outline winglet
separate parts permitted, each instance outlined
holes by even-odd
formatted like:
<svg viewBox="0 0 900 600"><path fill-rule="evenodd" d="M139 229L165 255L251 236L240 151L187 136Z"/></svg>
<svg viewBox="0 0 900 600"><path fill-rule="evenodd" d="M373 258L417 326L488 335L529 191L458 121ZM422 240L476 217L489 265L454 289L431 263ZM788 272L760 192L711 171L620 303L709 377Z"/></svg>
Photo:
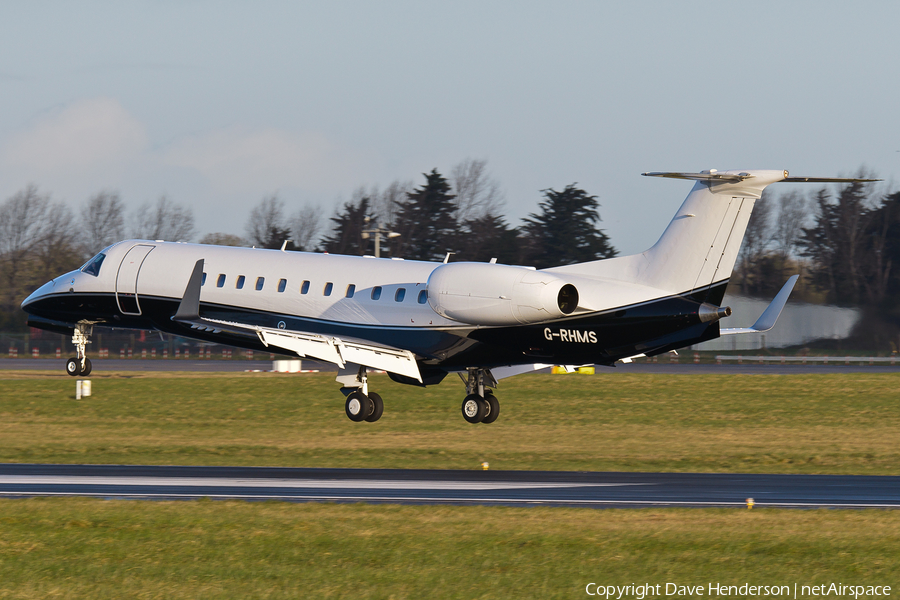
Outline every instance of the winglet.
<svg viewBox="0 0 900 600"><path fill-rule="evenodd" d="M720 330L720 335L725 335L745 333L755 333L768 331L773 328L783 309L800 275L793 275L788 280L769 305L762 314L752 326L748 328L738 328L724 329Z"/></svg>
<svg viewBox="0 0 900 600"><path fill-rule="evenodd" d="M185 290L183 297L175 314L171 319L174 321L193 321L199 319L199 304L204 263L204 259L200 259L196 263Z"/></svg>

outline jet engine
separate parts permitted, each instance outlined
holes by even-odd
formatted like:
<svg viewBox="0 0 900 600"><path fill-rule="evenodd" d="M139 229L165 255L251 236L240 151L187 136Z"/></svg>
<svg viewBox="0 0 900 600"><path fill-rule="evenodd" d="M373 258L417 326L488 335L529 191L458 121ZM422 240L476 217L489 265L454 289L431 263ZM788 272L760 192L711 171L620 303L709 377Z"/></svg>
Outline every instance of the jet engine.
<svg viewBox="0 0 900 600"><path fill-rule="evenodd" d="M475 325L515 325L545 321L565 316L574 312L578 305L579 296L575 286L551 274L527 268L484 263L470 263L460 262L440 266L430 274L427 283L429 305L439 314L450 319Z"/></svg>

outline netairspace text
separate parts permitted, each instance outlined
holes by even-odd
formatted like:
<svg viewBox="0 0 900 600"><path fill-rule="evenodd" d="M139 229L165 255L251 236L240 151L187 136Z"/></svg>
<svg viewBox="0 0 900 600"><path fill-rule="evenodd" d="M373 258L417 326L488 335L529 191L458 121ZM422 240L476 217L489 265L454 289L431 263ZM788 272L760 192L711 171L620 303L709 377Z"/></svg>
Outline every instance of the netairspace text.
<svg viewBox="0 0 900 600"><path fill-rule="evenodd" d="M632 598L636 600L658 597L684 597L699 596L722 597L768 596L790 598L825 597L830 596L859 598L868 597L891 596L891 586L877 585L856 585L837 582L808 585L795 583L791 585L759 585L747 583L735 585L715 583L687 585L673 583L655 584L606 585L592 582L586 585L585 590L588 596L602 597L608 600L620 600L624 598Z"/></svg>

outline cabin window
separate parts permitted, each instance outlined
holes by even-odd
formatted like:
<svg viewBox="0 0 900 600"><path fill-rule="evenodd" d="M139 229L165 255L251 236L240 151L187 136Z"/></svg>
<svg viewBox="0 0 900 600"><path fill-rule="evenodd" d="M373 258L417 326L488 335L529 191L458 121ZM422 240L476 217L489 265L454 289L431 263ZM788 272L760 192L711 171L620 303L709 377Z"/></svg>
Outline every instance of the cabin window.
<svg viewBox="0 0 900 600"><path fill-rule="evenodd" d="M204 286L207 278L207 273L203 272L205 273L202 273L201 284L201 286Z"/></svg>
<svg viewBox="0 0 900 600"><path fill-rule="evenodd" d="M263 289L264 285L265 278L263 277L258 277L258 278L256 282L256 289L257 291L261 291Z"/></svg>
<svg viewBox="0 0 900 600"><path fill-rule="evenodd" d="M428 296L427 291L428 290L423 290L419 292L417 300L419 304L425 304L427 301Z"/></svg>
<svg viewBox="0 0 900 600"><path fill-rule="evenodd" d="M245 281L245 276L241 275L242 276L238 276L236 283L236 289L242 289L244 285Z"/></svg>
<svg viewBox="0 0 900 600"><path fill-rule="evenodd" d="M346 296L347 298L351 298L354 296L355 292L355 284L349 284L346 291Z"/></svg>
<svg viewBox="0 0 900 600"><path fill-rule="evenodd" d="M374 300L379 300L381 296L382 288L381 286L375 286L372 290L371 295L371 299Z"/></svg>
<svg viewBox="0 0 900 600"><path fill-rule="evenodd" d="M222 288L224 286L226 279L226 275L224 274L220 274L217 280L217 284L216 284L218 288Z"/></svg>
<svg viewBox="0 0 900 600"><path fill-rule="evenodd" d="M286 279L280 279L279 282L278 287L278 291L279 293L283 293L286 289L287 281Z"/></svg>
<svg viewBox="0 0 900 600"><path fill-rule="evenodd" d="M327 282L324 288L323 295L326 296L330 296L332 292L333 288L333 283L331 282Z"/></svg>
<svg viewBox="0 0 900 600"><path fill-rule="evenodd" d="M406 292L405 288L400 288L396 291L395 296L395 301L398 302L403 302L405 297L405 292Z"/></svg>
<svg viewBox="0 0 900 600"><path fill-rule="evenodd" d="M307 294L309 291L310 283L307 279L302 282L300 293L303 294Z"/></svg>

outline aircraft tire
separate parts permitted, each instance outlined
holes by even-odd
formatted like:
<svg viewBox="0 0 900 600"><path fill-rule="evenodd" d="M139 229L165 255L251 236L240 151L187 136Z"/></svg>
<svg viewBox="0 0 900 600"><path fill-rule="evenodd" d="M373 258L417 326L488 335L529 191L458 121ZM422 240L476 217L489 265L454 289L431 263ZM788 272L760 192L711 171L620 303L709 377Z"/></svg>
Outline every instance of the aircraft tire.
<svg viewBox="0 0 900 600"><path fill-rule="evenodd" d="M345 404L345 412L350 420L356 422L360 422L366 419L370 412L370 408L372 401L364 394L360 391L354 391L347 396Z"/></svg>
<svg viewBox="0 0 900 600"><path fill-rule="evenodd" d="M85 358L84 368L83 369L81 373L82 376L89 376L92 371L92 364L89 358Z"/></svg>
<svg viewBox="0 0 900 600"><path fill-rule="evenodd" d="M365 419L366 422L376 422L381 418L384 408L383 401L379 394L371 392L367 395L372 405L372 410L369 415Z"/></svg>
<svg viewBox="0 0 900 600"><path fill-rule="evenodd" d="M69 358L66 363L66 372L71 376L77 376L81 374L81 370L80 361L76 358Z"/></svg>
<svg viewBox="0 0 900 600"><path fill-rule="evenodd" d="M485 402L488 406L488 412L481 422L486 424L493 423L499 417L500 411L500 404L498 399L493 394L486 391L484 399Z"/></svg>
<svg viewBox="0 0 900 600"><path fill-rule="evenodd" d="M465 397L462 403L461 409L464 419L468 422L473 424L480 423L484 418L488 409L486 401L476 394L472 394Z"/></svg>

